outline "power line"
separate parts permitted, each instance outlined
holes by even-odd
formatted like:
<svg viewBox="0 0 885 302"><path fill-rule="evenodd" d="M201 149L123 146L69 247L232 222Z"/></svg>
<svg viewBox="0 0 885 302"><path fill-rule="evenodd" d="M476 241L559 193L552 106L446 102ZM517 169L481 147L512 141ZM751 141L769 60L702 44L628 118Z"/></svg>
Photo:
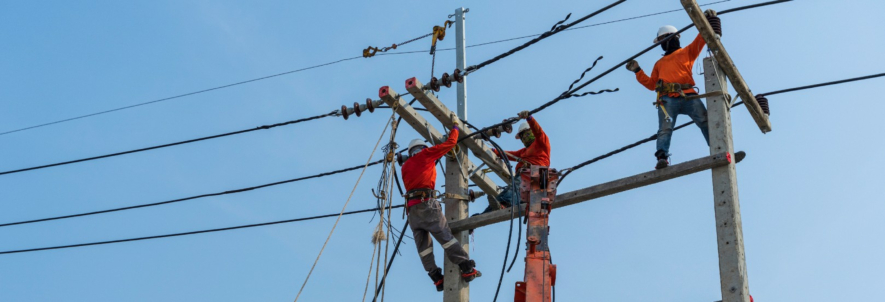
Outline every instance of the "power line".
<svg viewBox="0 0 885 302"><path fill-rule="evenodd" d="M166 144L159 145L137 149L91 157L74 160L55 163L19 169L0 172L0 175L10 174L41 169L65 165L94 160L141 152L146 151L180 145L229 136L278 127L300 123L336 115L338 111L333 112L316 116L263 126L220 134Z"/></svg>
<svg viewBox="0 0 885 302"><path fill-rule="evenodd" d="M674 34L657 42L636 54L623 61L584 83L559 95L555 98L530 111L531 115L537 113L557 103L562 100L572 97L573 94L608 74L632 60L644 54L672 38L678 36ZM733 12L785 2L789 2L793 0L777 0L754 4L721 11L716 14L721 15ZM491 125L464 137L459 139L459 142L496 127L515 122L518 118L509 118L502 122ZM690 24L678 31L677 34L685 31L694 26L694 24Z"/></svg>
<svg viewBox="0 0 885 302"><path fill-rule="evenodd" d="M252 79L224 85L196 91L163 98L136 104L112 109L74 117L17 129L4 132L0 132L0 136L13 133L51 125L109 113L132 108L189 96L240 85L281 76L317 68L335 64L360 58L362 56L357 56L338 60L326 63L303 68L284 72Z"/></svg>
<svg viewBox="0 0 885 302"><path fill-rule="evenodd" d="M564 25L559 25L566 21L571 14L570 14L563 20L557 23L548 31L543 33L539 36L506 52L478 64L467 67L464 73L465 76L499 60L511 55L528 47L540 41L593 17L614 7L625 2L627 0L619 0L615 2L581 18L571 23Z"/></svg>
<svg viewBox="0 0 885 302"><path fill-rule="evenodd" d="M336 217L340 215L348 215L378 211L378 208L365 209L341 213L337 213L308 217L293 219L269 222L236 226L230 227L211 229L170 234L140 237L96 242L56 246L6 251L0 252L0 255L9 254L31 252L79 247L99 245L155 239L191 235L216 232L264 226L311 220L323 218ZM402 205L387 207L390 209L404 207Z"/></svg>
<svg viewBox="0 0 885 302"><path fill-rule="evenodd" d="M620 19L598 23L582 26L574 27L563 30L564 31L568 31L587 28L616 23L665 14L683 11L683 9L674 9L676 10L671 10L654 13L643 15ZM516 37L505 39L486 42L471 45L467 45L466 48L470 48L518 40L541 36L543 33L534 34ZM389 53L379 54L377 55L398 55L403 54L426 53L426 50L421 50L419 51L409 51ZM702 7L732 1L730 0L722 0L714 2L698 5ZM455 48L441 48L436 51L448 51L455 50Z"/></svg>
<svg viewBox="0 0 885 302"><path fill-rule="evenodd" d="M569 175L574 171L584 167L617 154L633 148L645 143L653 141L657 139L658 135L655 134L649 137L599 156L564 170L568 170L568 172L561 176L559 180L560 184ZM839 84L881 77L885 76L885 73L881 73L871 75L840 80L804 86L797 87L769 92L760 94L767 96L790 92ZM674 128L673 131L678 130L695 123L691 121ZM733 108L741 105L745 102L741 101L734 103L731 107Z"/></svg>
<svg viewBox="0 0 885 302"><path fill-rule="evenodd" d="M110 209L83 213L60 216L38 219L0 224L1 227L41 222L64 219L87 216L120 211L156 206L174 203L201 198L225 195L244 192L262 188L300 181L310 179L323 177L336 174L354 170L382 163L384 159L366 164L348 168L297 178L270 183L261 185L226 191L199 195L176 199L158 202L137 205Z"/></svg>
<svg viewBox="0 0 885 302"><path fill-rule="evenodd" d="M17 129L11 130L4 132L0 132L0 136L13 133L51 125L80 119L146 105L212 91L277 77L335 64L360 58L363 56L357 56L342 59L326 63L303 68L234 83L224 85L201 90L154 100L127 106L117 108L74 117ZM615 23L658 15L680 11L682 10L669 10L650 14L621 19L566 29L564 30L574 30ZM487 42L465 46L468 48L500 43L539 36L543 34L529 35ZM384 52L376 54L376 56L393 55L420 53L427 53L427 50L414 51L396 52L392 53ZM723 0L715 2L699 5L706 6L730 1L732 0ZM448 51L453 50L456 48L443 48L436 51ZM422 36L415 39L423 38L427 36ZM405 43L401 43L397 45L402 45Z"/></svg>

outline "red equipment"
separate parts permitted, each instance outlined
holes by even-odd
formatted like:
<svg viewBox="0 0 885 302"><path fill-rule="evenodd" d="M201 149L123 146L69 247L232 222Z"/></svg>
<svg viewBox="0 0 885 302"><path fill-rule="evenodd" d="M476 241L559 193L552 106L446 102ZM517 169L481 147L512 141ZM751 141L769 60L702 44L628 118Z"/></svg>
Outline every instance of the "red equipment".
<svg viewBox="0 0 885 302"><path fill-rule="evenodd" d="M525 274L523 282L516 282L514 302L551 302L552 287L556 279L556 265L551 264L548 244L548 236L549 232L548 219L556 193L556 187L559 177L559 172L546 166L531 165L529 169L524 169L520 172L521 182L520 195L522 201L529 201L526 208L527 226L526 255Z"/></svg>

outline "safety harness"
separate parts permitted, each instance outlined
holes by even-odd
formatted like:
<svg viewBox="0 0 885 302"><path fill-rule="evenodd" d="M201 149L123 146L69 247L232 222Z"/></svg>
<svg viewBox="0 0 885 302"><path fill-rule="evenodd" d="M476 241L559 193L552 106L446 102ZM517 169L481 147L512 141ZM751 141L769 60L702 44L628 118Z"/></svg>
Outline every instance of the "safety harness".
<svg viewBox="0 0 885 302"><path fill-rule="evenodd" d="M671 93L677 93L680 97L685 98L686 96L684 90L693 88L693 84L667 83L663 82L663 80L659 80L656 84L655 88L656 94L657 92L656 100L653 104L661 109L664 114L667 121L670 121L670 116L666 109L664 105L664 101L662 97L670 94Z"/></svg>
<svg viewBox="0 0 885 302"><path fill-rule="evenodd" d="M425 188L420 188L418 189L414 189L407 192L402 196L405 197L406 203L408 206L408 201L416 199L420 199L422 203L430 200L439 199L439 191Z"/></svg>

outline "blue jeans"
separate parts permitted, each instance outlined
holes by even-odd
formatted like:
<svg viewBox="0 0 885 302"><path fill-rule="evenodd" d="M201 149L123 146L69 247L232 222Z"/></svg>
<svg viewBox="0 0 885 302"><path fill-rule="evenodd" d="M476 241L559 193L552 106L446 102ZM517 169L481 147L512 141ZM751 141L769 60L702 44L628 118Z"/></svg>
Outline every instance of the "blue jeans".
<svg viewBox="0 0 885 302"><path fill-rule="evenodd" d="M521 177L517 174L512 184L508 186L503 190L499 194L496 199L503 204L518 205L520 202L520 194L519 190L521 182Z"/></svg>
<svg viewBox="0 0 885 302"><path fill-rule="evenodd" d="M700 129L709 147L709 137L707 111L701 99L697 99L687 100L681 97L673 97L663 96L662 99L667 112L670 116L669 124L664 114L660 107L658 107L659 127L657 142L657 151L668 157L670 156L669 150L670 146L673 128L675 127L678 114L688 115Z"/></svg>

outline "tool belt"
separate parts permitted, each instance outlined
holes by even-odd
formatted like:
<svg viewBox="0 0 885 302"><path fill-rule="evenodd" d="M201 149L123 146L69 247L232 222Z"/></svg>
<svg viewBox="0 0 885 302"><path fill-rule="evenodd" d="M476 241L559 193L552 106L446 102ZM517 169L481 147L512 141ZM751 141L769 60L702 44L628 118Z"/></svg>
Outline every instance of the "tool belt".
<svg viewBox="0 0 885 302"><path fill-rule="evenodd" d="M691 89L695 87L691 84L669 83L665 83L661 80L656 84L655 91L661 96L668 95L671 93L678 93L681 97L685 97L684 90Z"/></svg>
<svg viewBox="0 0 885 302"><path fill-rule="evenodd" d="M415 199L423 199L421 200L429 199L433 199L438 198L437 191L430 189L423 188L419 189L409 190L407 193L403 195L407 201Z"/></svg>

